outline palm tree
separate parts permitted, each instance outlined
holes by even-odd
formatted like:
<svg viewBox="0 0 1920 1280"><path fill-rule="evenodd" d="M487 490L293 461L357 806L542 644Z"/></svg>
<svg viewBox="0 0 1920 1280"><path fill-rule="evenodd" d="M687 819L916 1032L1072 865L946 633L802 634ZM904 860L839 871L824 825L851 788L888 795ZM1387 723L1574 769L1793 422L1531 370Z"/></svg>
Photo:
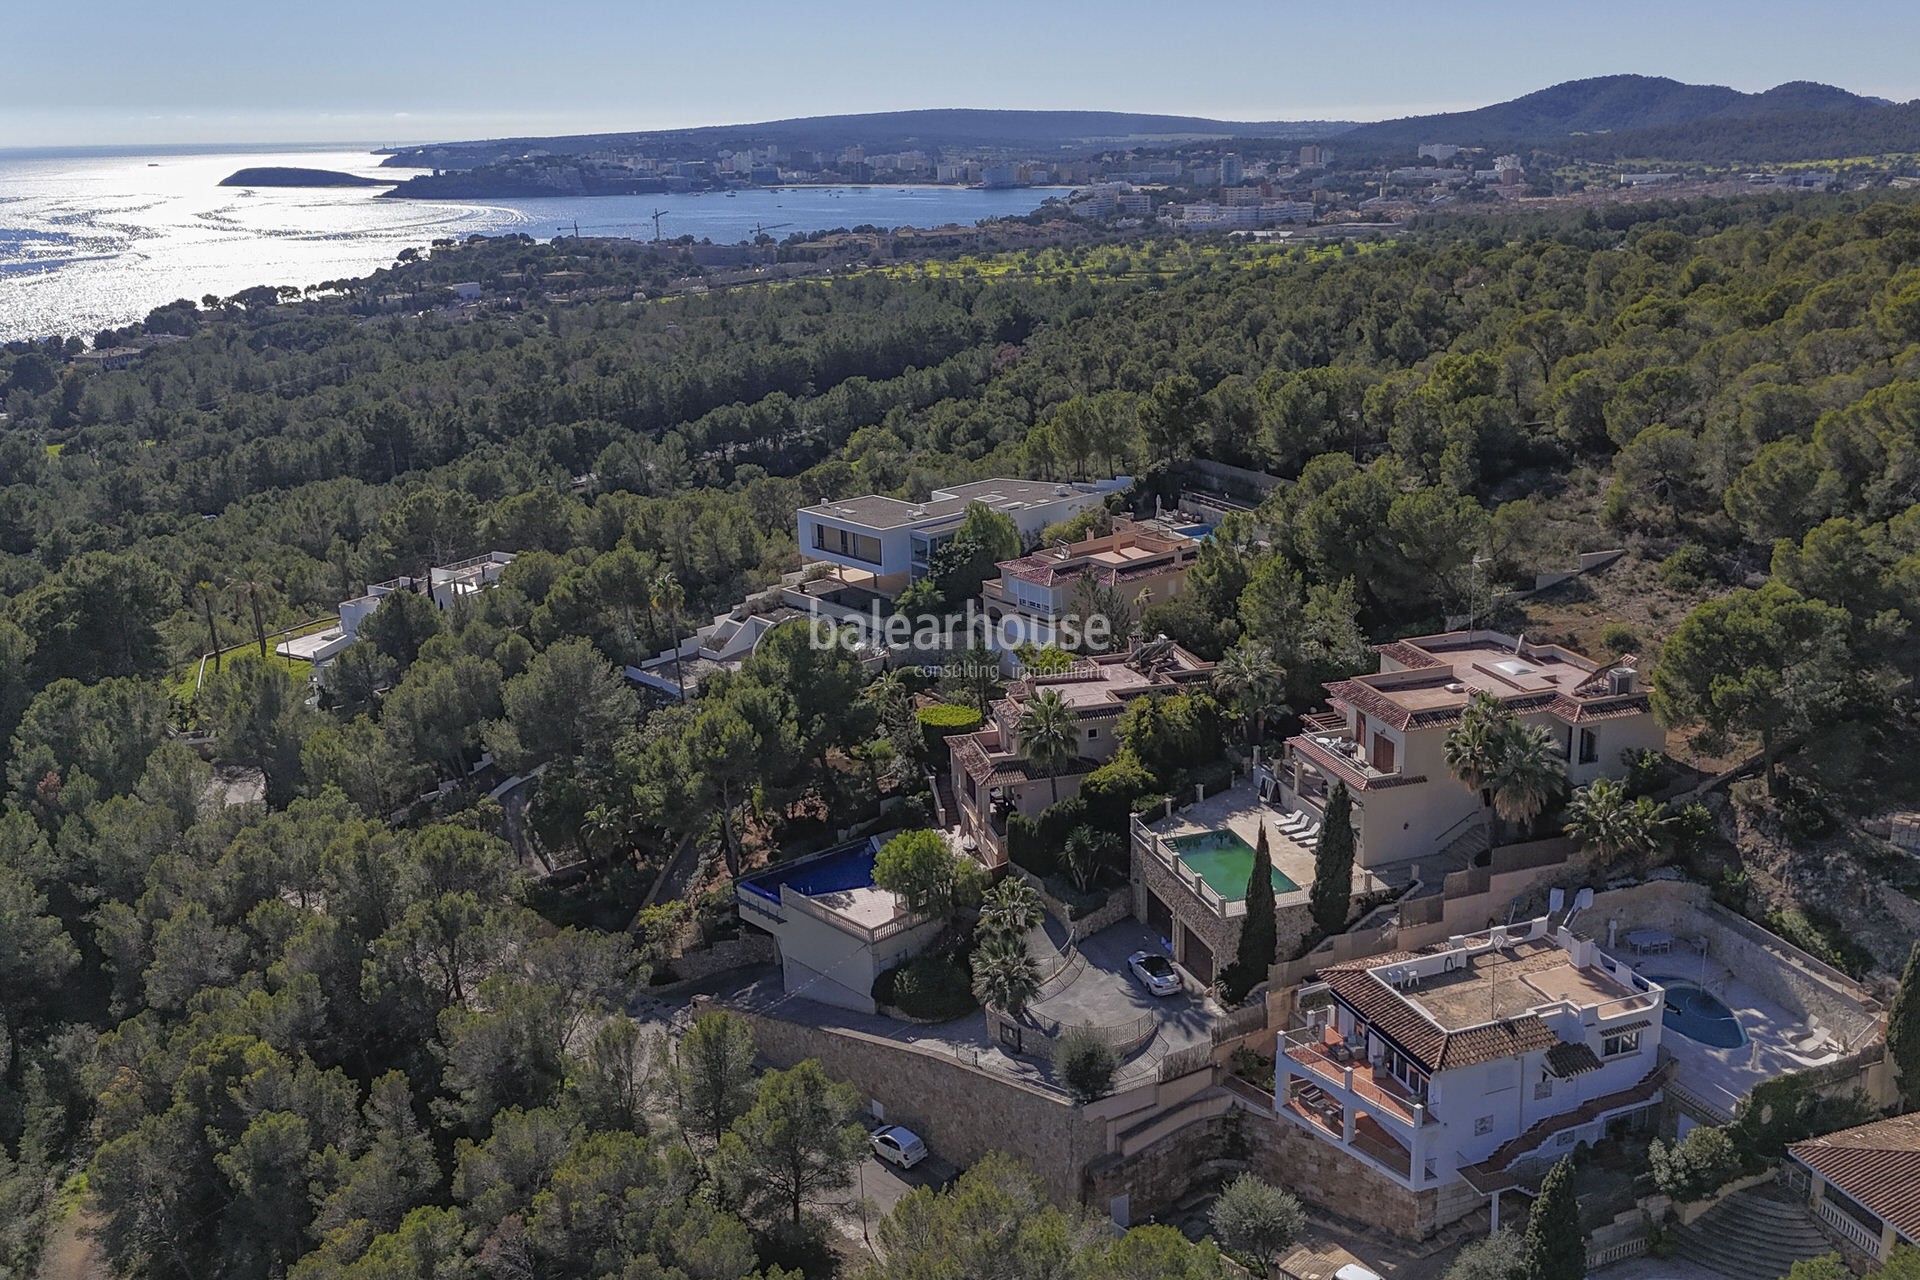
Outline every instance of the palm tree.
<svg viewBox="0 0 1920 1280"><path fill-rule="evenodd" d="M1491 695L1477 691L1472 695L1459 721L1449 732L1443 746L1443 759L1452 776L1480 798L1488 846L1492 846L1491 815L1491 783L1499 758L1499 735L1505 719L1510 716Z"/></svg>
<svg viewBox="0 0 1920 1280"><path fill-rule="evenodd" d="M1034 766L1040 769L1050 778L1053 803L1059 803L1057 773L1077 756L1077 718L1055 689L1045 689L1028 701L1021 712L1016 729L1021 751Z"/></svg>
<svg viewBox="0 0 1920 1280"><path fill-rule="evenodd" d="M1566 786L1566 775L1560 746L1550 731L1543 727L1509 722L1498 735L1498 757L1489 783L1494 807L1503 819L1527 829Z"/></svg>
<svg viewBox="0 0 1920 1280"><path fill-rule="evenodd" d="M1044 909L1037 891L1017 876L1008 875L985 894L977 928L984 937L1021 937L1041 923L1044 918Z"/></svg>
<svg viewBox="0 0 1920 1280"><path fill-rule="evenodd" d="M988 939L975 950L972 957L973 993L983 1005L997 1008L1017 1017L1037 993L1040 985L1039 971L1022 937L1001 935Z"/></svg>
<svg viewBox="0 0 1920 1280"><path fill-rule="evenodd" d="M230 585L237 601L245 600L250 606L260 657L265 658L268 652L261 597L266 588L263 583L253 580L237 580Z"/></svg>
<svg viewBox="0 0 1920 1280"><path fill-rule="evenodd" d="M889 668L875 677L863 690L862 697L875 708L883 723L891 725L896 716L903 712L910 702L910 694L904 677L898 669Z"/></svg>
<svg viewBox="0 0 1920 1280"><path fill-rule="evenodd" d="M1247 730L1249 743L1263 740L1265 721L1270 713L1284 709L1285 670L1274 658L1269 646L1250 640L1244 640L1223 656L1214 671L1213 682L1217 691L1235 708Z"/></svg>
<svg viewBox="0 0 1920 1280"><path fill-rule="evenodd" d="M1602 776L1574 792L1567 806L1566 833L1608 866L1628 857L1639 857L1652 852L1670 819L1647 797L1630 799L1623 784Z"/></svg>
<svg viewBox="0 0 1920 1280"><path fill-rule="evenodd" d="M685 590L671 572L663 571L655 577L650 585L650 605L656 611L663 614L668 622L672 638L678 695L681 702L686 701L686 696L678 630L679 612L685 603Z"/></svg>
<svg viewBox="0 0 1920 1280"><path fill-rule="evenodd" d="M199 598L208 632L210 652L215 672L220 671L222 663L220 639L214 608L215 590L211 583L203 580L195 584L194 594Z"/></svg>

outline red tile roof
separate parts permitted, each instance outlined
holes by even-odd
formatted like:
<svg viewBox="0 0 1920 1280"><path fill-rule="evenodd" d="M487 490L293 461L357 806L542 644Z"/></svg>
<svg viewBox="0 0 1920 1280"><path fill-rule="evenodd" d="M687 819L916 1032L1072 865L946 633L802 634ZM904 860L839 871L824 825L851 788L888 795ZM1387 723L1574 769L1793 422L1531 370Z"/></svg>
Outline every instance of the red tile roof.
<svg viewBox="0 0 1920 1280"><path fill-rule="evenodd" d="M1920 1112L1912 1112L1791 1145L1789 1154L1908 1238L1920 1241Z"/></svg>
<svg viewBox="0 0 1920 1280"><path fill-rule="evenodd" d="M1365 968L1332 968L1318 974L1335 996L1366 1024L1433 1073L1546 1049L1562 1043L1537 1014L1527 1014L1457 1031L1445 1031ZM1367 960L1369 966L1380 964L1378 957Z"/></svg>

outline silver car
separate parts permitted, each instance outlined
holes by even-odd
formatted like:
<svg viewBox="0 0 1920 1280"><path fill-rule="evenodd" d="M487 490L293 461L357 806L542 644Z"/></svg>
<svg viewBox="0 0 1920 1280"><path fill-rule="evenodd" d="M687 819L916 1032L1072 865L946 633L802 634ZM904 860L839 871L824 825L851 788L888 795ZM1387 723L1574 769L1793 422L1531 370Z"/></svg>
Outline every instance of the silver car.
<svg viewBox="0 0 1920 1280"><path fill-rule="evenodd" d="M1180 976L1172 964L1165 956L1145 951L1138 951L1129 956L1128 965L1135 977L1148 991L1156 996L1167 996L1179 993L1182 988Z"/></svg>

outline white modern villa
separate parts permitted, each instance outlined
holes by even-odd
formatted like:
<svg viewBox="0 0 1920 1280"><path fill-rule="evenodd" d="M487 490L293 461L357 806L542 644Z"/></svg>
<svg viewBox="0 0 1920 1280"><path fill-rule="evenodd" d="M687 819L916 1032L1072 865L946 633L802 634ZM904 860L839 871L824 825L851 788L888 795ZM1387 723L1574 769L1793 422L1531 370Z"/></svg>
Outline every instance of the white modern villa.
<svg viewBox="0 0 1920 1280"><path fill-rule="evenodd" d="M1366 868L1437 856L1470 831L1482 812L1478 797L1451 776L1444 761L1444 742L1475 693L1489 693L1528 724L1546 726L1560 745L1570 783L1578 787L1600 776L1623 776L1622 752L1663 746L1664 739L1631 656L1604 666L1558 645L1533 643L1497 631L1475 630L1424 636L1376 646L1381 671L1325 685L1332 711L1305 716L1303 732L1287 740L1282 754L1262 767L1262 790L1281 805L1319 819L1334 783L1344 781L1353 800L1357 863Z"/></svg>
<svg viewBox="0 0 1920 1280"><path fill-rule="evenodd" d="M1497 1223L1499 1193L1518 1184L1518 1169L1564 1155L1580 1142L1596 1141L1614 1127L1649 1123L1664 1081L1659 1062L1665 991L1548 916L1410 952L1387 954L1324 969L1300 989L1298 1026L1280 1035L1274 1101L1279 1115L1411 1192L1465 1183L1472 1193L1494 1196Z"/></svg>
<svg viewBox="0 0 1920 1280"><path fill-rule="evenodd" d="M978 502L1014 521L1024 547L1033 547L1044 529L1103 502L1107 494L1130 487L1130 477L1093 483L989 479L935 489L920 503L876 494L824 501L797 511L797 539L803 561L833 565L849 585L860 586L890 598L927 572L934 552L954 537L970 504Z"/></svg>

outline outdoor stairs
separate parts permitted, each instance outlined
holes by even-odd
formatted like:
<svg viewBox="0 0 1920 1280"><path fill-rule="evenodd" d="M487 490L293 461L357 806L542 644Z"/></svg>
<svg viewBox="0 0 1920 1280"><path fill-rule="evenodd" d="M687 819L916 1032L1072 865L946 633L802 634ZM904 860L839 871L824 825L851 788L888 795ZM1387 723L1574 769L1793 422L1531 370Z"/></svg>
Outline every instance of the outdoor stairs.
<svg viewBox="0 0 1920 1280"><path fill-rule="evenodd" d="M1728 1196L1690 1226L1674 1227L1675 1255L1734 1280L1779 1280L1799 1261L1835 1251L1832 1244L1816 1225L1804 1204L1770 1184Z"/></svg>
<svg viewBox="0 0 1920 1280"><path fill-rule="evenodd" d="M1656 1067L1632 1087L1588 1100L1576 1109L1544 1118L1516 1137L1505 1142L1483 1161L1460 1170L1469 1183L1484 1194L1494 1189L1516 1186L1520 1179L1510 1172L1510 1167L1517 1161L1541 1147L1553 1134L1585 1125L1609 1113L1649 1102L1660 1093L1670 1069L1670 1063Z"/></svg>

